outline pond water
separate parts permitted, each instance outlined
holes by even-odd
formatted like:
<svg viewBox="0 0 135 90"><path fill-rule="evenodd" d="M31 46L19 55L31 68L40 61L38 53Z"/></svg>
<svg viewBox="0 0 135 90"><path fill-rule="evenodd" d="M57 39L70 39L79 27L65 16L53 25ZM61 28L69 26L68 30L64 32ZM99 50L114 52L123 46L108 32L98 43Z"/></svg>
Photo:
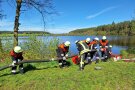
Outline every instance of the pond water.
<svg viewBox="0 0 135 90"><path fill-rule="evenodd" d="M135 47L135 39L134 39L135 37L131 37L117 36L107 36L107 40L108 39L110 44L114 47L112 47L112 52L115 54L120 54L120 51L124 49L127 49L129 47ZM84 40L88 37L91 39L91 42L93 38L98 37L100 39L102 39L102 36L47 36L48 37L44 36L38 36L39 39L43 39L44 41L49 40L55 38L55 39L59 39L60 43L67 41L70 41L71 42L70 51L71 53L76 54L78 53L75 43L76 40ZM27 41L28 37L19 37L19 42L24 43L22 42ZM6 39L1 39L2 43L6 42ZM13 40L11 38L7 38L9 39Z"/></svg>

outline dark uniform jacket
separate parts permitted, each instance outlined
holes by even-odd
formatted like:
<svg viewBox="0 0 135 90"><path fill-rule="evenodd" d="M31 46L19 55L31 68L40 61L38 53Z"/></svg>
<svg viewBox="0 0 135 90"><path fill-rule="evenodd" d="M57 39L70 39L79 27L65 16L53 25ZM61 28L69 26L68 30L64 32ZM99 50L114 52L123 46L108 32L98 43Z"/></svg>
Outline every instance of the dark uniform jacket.
<svg viewBox="0 0 135 90"><path fill-rule="evenodd" d="M11 50L10 53L10 57L11 55L12 59L16 60L19 59L23 60L22 52L20 53L15 53L14 50Z"/></svg>
<svg viewBox="0 0 135 90"><path fill-rule="evenodd" d="M56 50L57 54L58 57L62 57L61 54L63 54L65 56L69 51L69 47L66 47L63 42L62 44L60 44Z"/></svg>

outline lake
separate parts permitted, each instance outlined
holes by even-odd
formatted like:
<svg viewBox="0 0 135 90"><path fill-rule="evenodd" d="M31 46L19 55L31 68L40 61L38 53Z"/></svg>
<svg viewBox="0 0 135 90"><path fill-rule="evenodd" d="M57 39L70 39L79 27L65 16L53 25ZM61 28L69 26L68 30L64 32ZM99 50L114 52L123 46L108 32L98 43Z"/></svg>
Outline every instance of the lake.
<svg viewBox="0 0 135 90"><path fill-rule="evenodd" d="M129 47L133 47L135 46L135 42L134 37L117 36L107 36L107 40L108 39L110 44L114 47L112 47L112 52L115 54L120 54L120 51L124 49L127 49ZM91 42L93 38L98 37L100 39L102 39L102 36L46 36L48 37L44 36L45 37L41 36L38 36L39 39L43 39L45 42L48 38L48 40L55 38L60 40L60 43L67 41L70 41L71 42L70 51L71 53L76 54L78 53L75 43L76 40L84 40L89 37L91 40ZM19 42L22 43L25 41L27 41L27 38L29 37L19 37ZM4 39L2 39L2 43L6 42L6 40ZM9 39L11 39L10 37Z"/></svg>

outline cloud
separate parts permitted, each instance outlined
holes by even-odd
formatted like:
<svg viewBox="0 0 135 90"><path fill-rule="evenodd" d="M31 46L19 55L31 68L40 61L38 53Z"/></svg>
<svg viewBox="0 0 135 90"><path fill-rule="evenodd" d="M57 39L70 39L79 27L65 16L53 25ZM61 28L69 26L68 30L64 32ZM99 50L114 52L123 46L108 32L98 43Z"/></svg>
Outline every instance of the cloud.
<svg viewBox="0 0 135 90"><path fill-rule="evenodd" d="M0 27L7 27L15 25L14 24L14 22L6 21L1 21L0 23Z"/></svg>
<svg viewBox="0 0 135 90"><path fill-rule="evenodd" d="M104 13L114 9L118 7L113 7L115 6L106 8L99 12L92 15L90 15L85 18L90 19L91 19L96 17Z"/></svg>
<svg viewBox="0 0 135 90"><path fill-rule="evenodd" d="M2 31L7 30L5 31L10 31L11 30L12 31L14 26L14 22L10 21L5 21L7 20L3 21L5 20L1 21L0 22L0 30Z"/></svg>

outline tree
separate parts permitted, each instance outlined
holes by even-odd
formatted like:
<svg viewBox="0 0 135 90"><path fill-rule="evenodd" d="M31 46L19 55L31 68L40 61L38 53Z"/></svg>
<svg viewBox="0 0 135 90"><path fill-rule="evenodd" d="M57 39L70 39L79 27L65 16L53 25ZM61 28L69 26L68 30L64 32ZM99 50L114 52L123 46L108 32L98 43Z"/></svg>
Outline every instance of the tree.
<svg viewBox="0 0 135 90"><path fill-rule="evenodd" d="M52 14L56 13L53 6L52 1L53 0L15 0L16 4L16 12L14 24L14 46L17 46L18 44L18 32L20 23L19 22L20 13L22 10L22 8L27 8L28 10L33 8L37 10L41 15L43 19L44 27L45 29L45 17L48 13L49 15ZM7 0L9 3L9 1L13 2L13 0Z"/></svg>

